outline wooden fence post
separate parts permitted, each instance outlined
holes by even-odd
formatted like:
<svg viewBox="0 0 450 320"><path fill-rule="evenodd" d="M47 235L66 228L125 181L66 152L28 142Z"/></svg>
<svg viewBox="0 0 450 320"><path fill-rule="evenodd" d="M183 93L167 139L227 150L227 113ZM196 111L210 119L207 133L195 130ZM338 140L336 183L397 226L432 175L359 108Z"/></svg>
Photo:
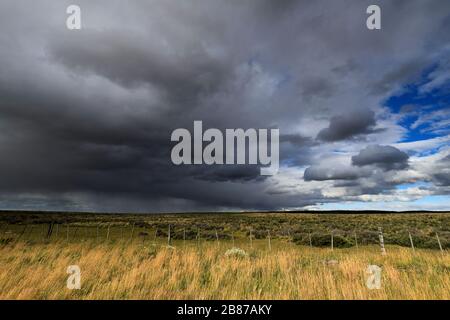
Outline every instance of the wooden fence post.
<svg viewBox="0 0 450 320"><path fill-rule="evenodd" d="M172 245L171 244L171 226L169 223L168 230L168 246Z"/></svg>
<svg viewBox="0 0 450 320"><path fill-rule="evenodd" d="M53 232L53 222L52 222L48 224L46 238L49 239L50 239L51 236Z"/></svg>
<svg viewBox="0 0 450 320"><path fill-rule="evenodd" d="M109 240L110 230L110 224L108 224L107 233L106 238L107 242Z"/></svg>
<svg viewBox="0 0 450 320"><path fill-rule="evenodd" d="M135 223L133 222L131 235L130 239L133 240L134 231L135 225Z"/></svg>
<svg viewBox="0 0 450 320"><path fill-rule="evenodd" d="M16 243L19 241L27 229L27 225L25 225L22 231L19 235L19 236L16 241Z"/></svg>
<svg viewBox="0 0 450 320"><path fill-rule="evenodd" d="M331 232L331 250L334 251L334 234L335 233Z"/></svg>
<svg viewBox="0 0 450 320"><path fill-rule="evenodd" d="M235 241L234 236L234 232L232 232L232 241L233 249L235 246Z"/></svg>
<svg viewBox="0 0 450 320"><path fill-rule="evenodd" d="M444 253L443 250L440 239L437 232L436 233L436 237L438 242L439 248L442 254Z"/></svg>
<svg viewBox="0 0 450 320"><path fill-rule="evenodd" d="M386 255L386 252L384 243L384 239L382 229L380 226L378 230L379 236L380 245L381 249L381 253L382 255Z"/></svg>
<svg viewBox="0 0 450 320"><path fill-rule="evenodd" d="M216 238L217 246L219 246L219 238L217 230L215 230L215 234Z"/></svg>
<svg viewBox="0 0 450 320"><path fill-rule="evenodd" d="M415 249L412 236L410 232L408 232L411 246L412 250L415 251Z"/></svg>
<svg viewBox="0 0 450 320"><path fill-rule="evenodd" d="M252 230L250 228L250 236L249 234L250 238L250 245L253 250L252 234Z"/></svg>
<svg viewBox="0 0 450 320"><path fill-rule="evenodd" d="M268 231L268 239L269 251L271 251L271 242L270 231Z"/></svg>
<svg viewBox="0 0 450 320"><path fill-rule="evenodd" d="M26 237L27 240L30 240L32 236L33 232L34 225L32 223L30 226L30 231L29 231L27 236Z"/></svg>

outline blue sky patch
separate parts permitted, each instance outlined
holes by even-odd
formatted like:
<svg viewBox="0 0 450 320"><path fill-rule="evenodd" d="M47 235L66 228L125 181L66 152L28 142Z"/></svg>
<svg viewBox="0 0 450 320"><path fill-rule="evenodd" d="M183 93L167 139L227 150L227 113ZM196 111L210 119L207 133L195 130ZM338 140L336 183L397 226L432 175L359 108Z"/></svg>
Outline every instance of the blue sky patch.
<svg viewBox="0 0 450 320"><path fill-rule="evenodd" d="M410 83L404 86L399 94L391 96L386 100L385 104L393 113L403 115L398 124L407 129L409 133L399 142L409 142L434 138L447 135L450 130L450 93L447 82L438 87L431 90L423 90L424 85L430 82L430 74L436 70L437 66L434 66L423 73L420 80L414 83Z"/></svg>

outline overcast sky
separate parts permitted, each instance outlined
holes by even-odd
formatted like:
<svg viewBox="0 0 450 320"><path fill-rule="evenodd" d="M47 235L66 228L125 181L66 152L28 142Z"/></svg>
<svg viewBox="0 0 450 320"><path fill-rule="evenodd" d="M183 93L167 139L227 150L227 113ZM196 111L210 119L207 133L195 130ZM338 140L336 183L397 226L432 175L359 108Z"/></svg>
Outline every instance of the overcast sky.
<svg viewBox="0 0 450 320"><path fill-rule="evenodd" d="M1 0L0 10L0 209L76 210L153 212L213 210L338 209L450 210L450 0L371 1L357 0L322 1L164 0L142 1L97 0L93 1ZM202 120L204 128L280 128L280 172L273 176L261 176L257 166L174 166L170 160L171 132L178 128L192 129L194 120ZM81 7L82 29L71 31L66 28L66 7L73 2ZM376 3L382 8L382 30L366 29L366 7Z"/></svg>

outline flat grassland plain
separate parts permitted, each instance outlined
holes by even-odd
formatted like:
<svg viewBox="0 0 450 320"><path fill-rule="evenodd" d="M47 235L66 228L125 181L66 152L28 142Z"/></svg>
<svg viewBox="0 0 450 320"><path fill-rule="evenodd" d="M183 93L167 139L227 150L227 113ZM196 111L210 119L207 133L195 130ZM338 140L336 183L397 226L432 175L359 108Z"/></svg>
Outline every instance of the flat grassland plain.
<svg viewBox="0 0 450 320"><path fill-rule="evenodd" d="M16 212L1 212L0 217L0 299L450 299L450 213L365 214L299 213L238 213L147 215ZM81 289L73 290L67 289L67 267L75 264L81 268ZM379 289L370 289L367 285L369 264L381 267L381 285ZM378 228L382 228L387 255L381 255Z"/></svg>

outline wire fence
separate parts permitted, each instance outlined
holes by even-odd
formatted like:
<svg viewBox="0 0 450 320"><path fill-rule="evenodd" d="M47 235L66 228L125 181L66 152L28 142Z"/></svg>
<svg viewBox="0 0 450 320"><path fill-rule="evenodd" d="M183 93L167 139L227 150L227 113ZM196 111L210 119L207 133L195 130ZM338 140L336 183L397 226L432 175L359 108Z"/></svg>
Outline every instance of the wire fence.
<svg viewBox="0 0 450 320"><path fill-rule="evenodd" d="M395 245L409 247L413 250L418 249L433 249L443 251L450 248L450 233L429 230L395 231L384 232L380 230L360 230L350 231L334 230L327 232L300 232L293 229L279 230L245 229L231 230L208 227L202 228L195 226L178 226L150 227L134 224L109 224L105 223L93 225L75 224L44 223L40 224L4 224L0 226L0 245L7 245L22 241L30 243L60 241L73 242L90 241L96 243L102 243L106 241L139 241L144 244L153 243L165 243L170 246L175 244L179 245L194 244L198 245L206 241L225 242L234 247L240 245L246 244L252 247L257 243L265 242L270 251L272 245L272 241L277 240L302 246L317 247L328 247L332 250L340 248L346 248L373 245Z"/></svg>

